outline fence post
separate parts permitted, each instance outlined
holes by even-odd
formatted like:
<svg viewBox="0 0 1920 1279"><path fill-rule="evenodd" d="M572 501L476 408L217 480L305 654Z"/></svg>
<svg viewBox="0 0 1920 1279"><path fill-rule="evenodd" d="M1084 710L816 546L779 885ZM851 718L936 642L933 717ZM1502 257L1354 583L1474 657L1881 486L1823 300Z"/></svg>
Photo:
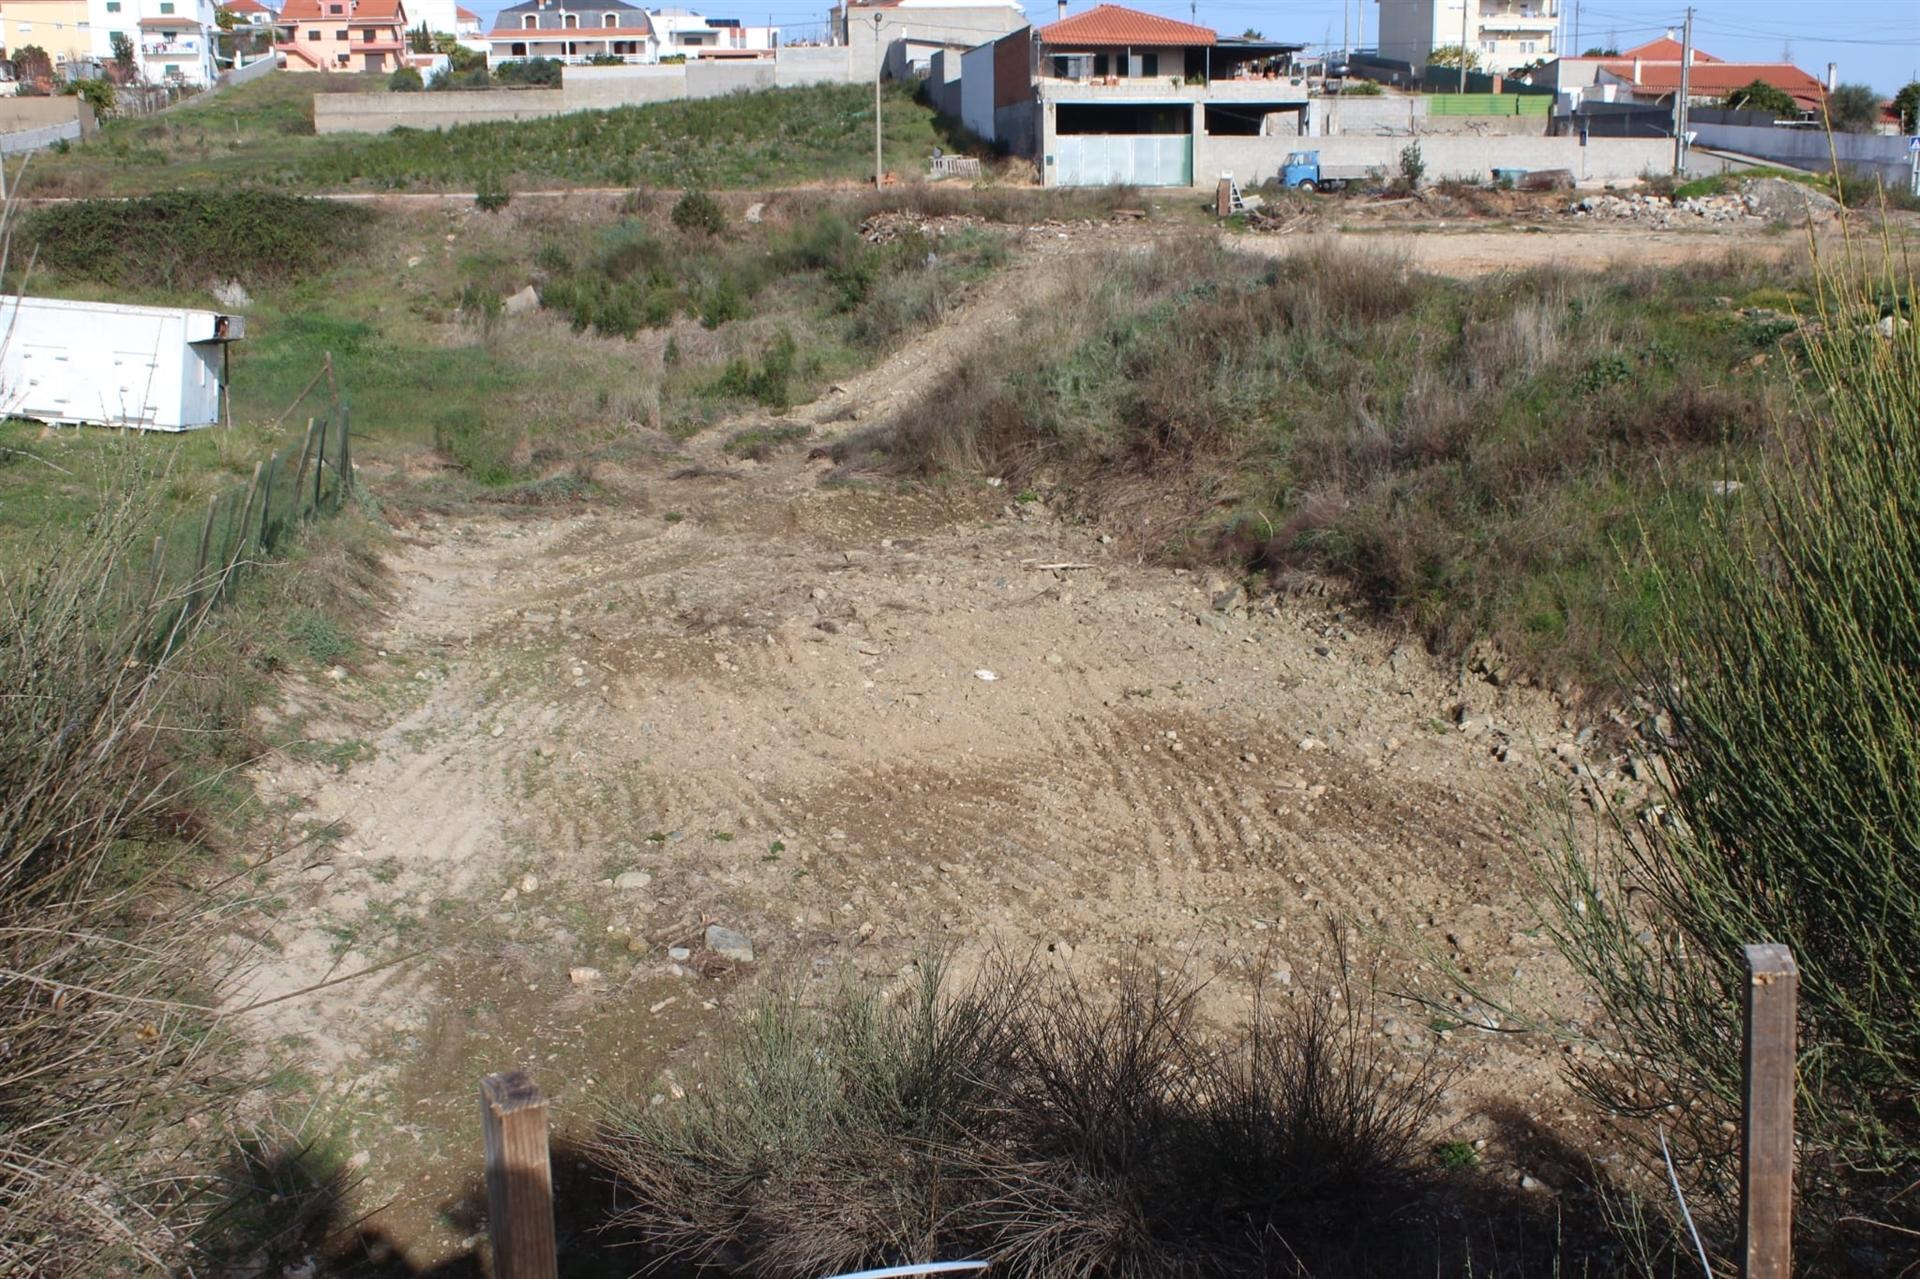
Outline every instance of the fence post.
<svg viewBox="0 0 1920 1279"><path fill-rule="evenodd" d="M320 423L317 432L317 445L315 459L312 503L315 515L319 516L326 456L327 425L323 418Z"/></svg>
<svg viewBox="0 0 1920 1279"><path fill-rule="evenodd" d="M262 499L259 539L263 551L271 551L271 495L277 461L277 454L268 457L261 491Z"/></svg>
<svg viewBox="0 0 1920 1279"><path fill-rule="evenodd" d="M350 408L344 401L336 405L340 423L340 437L336 467L339 477L339 501L343 505L353 491L354 483L350 452Z"/></svg>
<svg viewBox="0 0 1920 1279"><path fill-rule="evenodd" d="M1743 1106L1740 1177L1741 1203L1740 1271L1741 1279L1790 1279L1794 1156L1794 1110L1796 1073L1796 1015L1798 971L1790 950L1782 944L1744 946L1746 977L1743 992Z"/></svg>
<svg viewBox="0 0 1920 1279"><path fill-rule="evenodd" d="M309 417L298 464L291 491L292 501L292 516L297 524L300 514L300 508L304 486L304 477L312 445L315 428L315 418Z"/></svg>
<svg viewBox="0 0 1920 1279"><path fill-rule="evenodd" d="M557 1279L557 1263L546 1101L525 1071L490 1074L481 1081L480 1095L488 1202L488 1224L495 1279Z"/></svg>

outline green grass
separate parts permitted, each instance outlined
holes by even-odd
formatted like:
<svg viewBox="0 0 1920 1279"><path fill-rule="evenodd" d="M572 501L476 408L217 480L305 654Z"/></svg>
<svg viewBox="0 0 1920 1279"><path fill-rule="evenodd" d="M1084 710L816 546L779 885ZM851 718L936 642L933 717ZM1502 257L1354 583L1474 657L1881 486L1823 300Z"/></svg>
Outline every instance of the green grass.
<svg viewBox="0 0 1920 1279"><path fill-rule="evenodd" d="M1731 194L1738 191L1743 183L1750 180L1769 178L1791 181L1818 188L1831 193L1831 181L1821 175L1801 170L1770 167L1757 167L1737 172L1714 175L1697 179L1677 186L1672 193L1675 199L1684 199Z"/></svg>
<svg viewBox="0 0 1920 1279"><path fill-rule="evenodd" d="M1141 550L1173 560L1229 560L1284 581L1304 572L1343 578L1384 614L1424 632L1439 649L1461 652L1490 636L1520 672L1616 685L1619 653L1644 651L1653 615L1649 595L1632 587L1640 545L1683 546L1712 502L1710 481L1743 475L1776 425L1784 376L1779 323L1741 313L1751 298L1804 302L1794 274L1768 264L1722 261L1677 270L1584 277L1546 271L1466 283L1418 275L1393 258L1365 253L1303 253L1273 264L1188 245L1117 262L1074 283L898 417L891 430L842 447L842 460L904 474L980 469L1015 483L1061 480L1095 509L1151 483L1163 493L1150 525L1131 522Z"/></svg>
<svg viewBox="0 0 1920 1279"><path fill-rule="evenodd" d="M272 76L155 117L109 121L93 141L34 159L26 181L35 195L130 195L170 189L255 185L290 191L474 190L483 179L504 181L510 190L534 187L700 187L724 189L861 178L872 173L873 99L870 88L843 85L760 91L710 99L585 112L529 122L468 125L441 131L400 130L386 135L314 135L310 103L314 90L373 87L312 83L334 77ZM920 170L933 146L955 144L937 130L933 111L896 86L887 92L883 112L886 164L900 173Z"/></svg>

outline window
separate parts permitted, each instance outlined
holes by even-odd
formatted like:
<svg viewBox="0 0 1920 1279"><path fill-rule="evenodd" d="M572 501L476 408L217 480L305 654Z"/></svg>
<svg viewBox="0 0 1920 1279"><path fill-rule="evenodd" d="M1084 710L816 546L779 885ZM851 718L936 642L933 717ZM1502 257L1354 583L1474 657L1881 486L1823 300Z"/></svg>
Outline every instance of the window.
<svg viewBox="0 0 1920 1279"><path fill-rule="evenodd" d="M121 12L121 0L107 0L106 5L106 12L111 13L116 13Z"/></svg>
<svg viewBox="0 0 1920 1279"><path fill-rule="evenodd" d="M181 77L181 67L177 64L166 64L164 67L164 77L172 79L177 79Z"/></svg>
<svg viewBox="0 0 1920 1279"><path fill-rule="evenodd" d="M526 14L523 20L523 27L526 29L534 29L537 25L537 19L535 14Z"/></svg>
<svg viewBox="0 0 1920 1279"><path fill-rule="evenodd" d="M578 26L578 15L571 13L564 13L562 19L562 26L566 29L576 29Z"/></svg>
<svg viewBox="0 0 1920 1279"><path fill-rule="evenodd" d="M608 28L615 28L619 25L615 14L610 12L603 14L603 27Z"/></svg>
<svg viewBox="0 0 1920 1279"><path fill-rule="evenodd" d="M328 13L335 16L344 14L345 10L344 5L335 3L329 5Z"/></svg>
<svg viewBox="0 0 1920 1279"><path fill-rule="evenodd" d="M1157 76L1159 72L1159 54L1155 52L1140 55L1141 69L1141 75L1147 77Z"/></svg>
<svg viewBox="0 0 1920 1279"><path fill-rule="evenodd" d="M175 7L171 0L163 0L159 5L159 12L163 15L170 15L174 13Z"/></svg>
<svg viewBox="0 0 1920 1279"><path fill-rule="evenodd" d="M304 34L304 39L310 42L319 42L322 38L322 32L316 29L307 29Z"/></svg>
<svg viewBox="0 0 1920 1279"><path fill-rule="evenodd" d="M345 41L349 39L349 32L345 29L337 29L334 34L335 41Z"/></svg>

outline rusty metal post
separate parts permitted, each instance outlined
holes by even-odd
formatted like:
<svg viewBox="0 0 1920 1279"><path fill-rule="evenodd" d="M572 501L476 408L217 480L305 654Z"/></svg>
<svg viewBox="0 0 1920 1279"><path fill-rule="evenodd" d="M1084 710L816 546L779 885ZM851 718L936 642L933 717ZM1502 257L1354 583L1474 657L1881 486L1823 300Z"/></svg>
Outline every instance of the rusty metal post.
<svg viewBox="0 0 1920 1279"><path fill-rule="evenodd" d="M1790 950L1782 944L1745 946L1743 1101L1740 1177L1741 1205L1740 1270L1741 1279L1790 1279L1794 1159L1794 1111L1796 1076L1796 1015L1798 971Z"/></svg>
<svg viewBox="0 0 1920 1279"><path fill-rule="evenodd" d="M557 1279L557 1258L546 1100L525 1072L488 1074L481 1082L480 1094L488 1204L488 1224L495 1279Z"/></svg>

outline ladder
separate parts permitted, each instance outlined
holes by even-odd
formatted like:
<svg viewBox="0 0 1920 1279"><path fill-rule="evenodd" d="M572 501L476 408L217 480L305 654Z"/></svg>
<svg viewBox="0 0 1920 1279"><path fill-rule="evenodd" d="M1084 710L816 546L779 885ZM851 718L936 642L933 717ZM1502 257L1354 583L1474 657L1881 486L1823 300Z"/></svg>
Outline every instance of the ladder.
<svg viewBox="0 0 1920 1279"><path fill-rule="evenodd" d="M1218 183L1216 202L1216 216L1223 218L1246 211L1248 207L1236 180L1230 172L1223 172Z"/></svg>

